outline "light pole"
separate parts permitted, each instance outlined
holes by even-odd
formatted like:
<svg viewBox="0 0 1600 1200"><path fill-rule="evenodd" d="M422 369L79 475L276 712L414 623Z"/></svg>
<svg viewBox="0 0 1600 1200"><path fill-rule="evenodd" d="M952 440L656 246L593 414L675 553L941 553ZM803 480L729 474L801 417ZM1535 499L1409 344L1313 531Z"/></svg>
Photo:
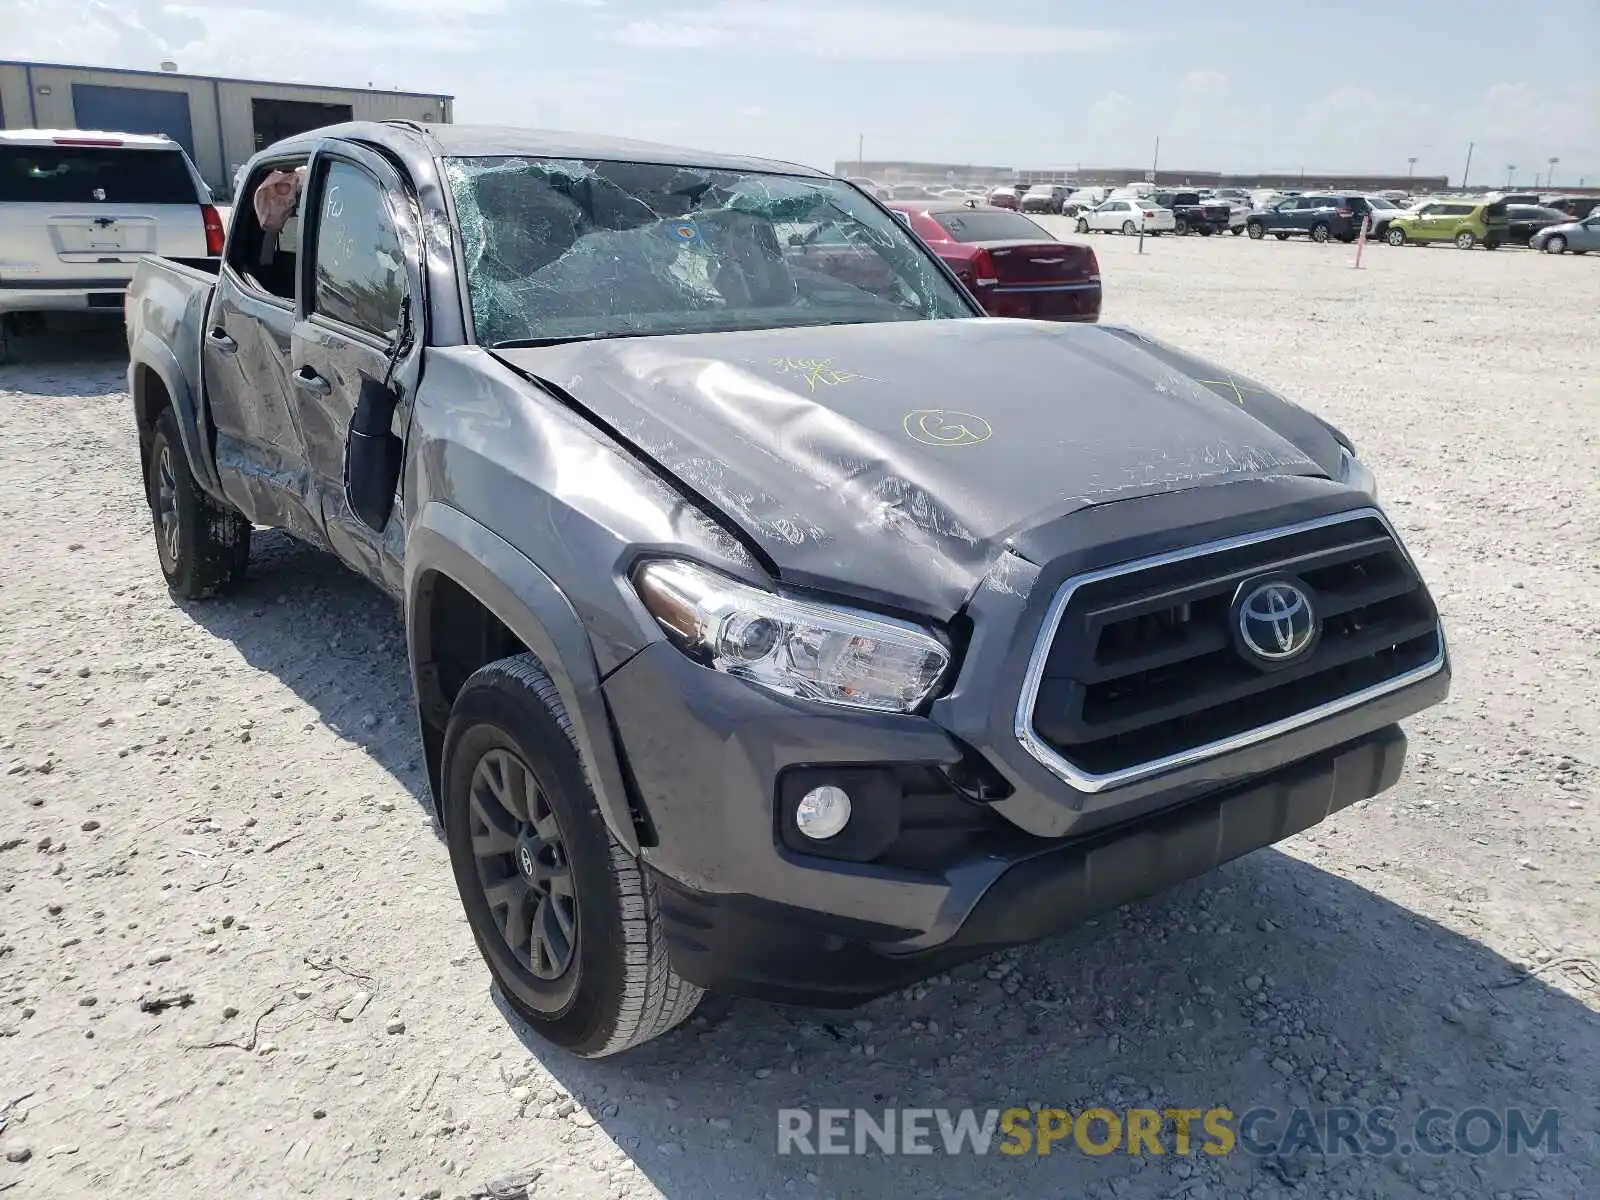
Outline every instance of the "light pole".
<svg viewBox="0 0 1600 1200"><path fill-rule="evenodd" d="M1553 188L1553 178L1554 168L1560 161L1558 157L1553 156L1548 159L1549 169L1546 181L1546 188Z"/></svg>
<svg viewBox="0 0 1600 1200"><path fill-rule="evenodd" d="M1418 161L1416 156L1412 156L1407 158L1408 164L1408 181L1413 177L1415 164Z"/></svg>
<svg viewBox="0 0 1600 1200"><path fill-rule="evenodd" d="M863 157L864 153L864 133L858 133L858 147L857 170L857 175L864 175Z"/></svg>
<svg viewBox="0 0 1600 1200"><path fill-rule="evenodd" d="M1514 173L1516 169L1515 165L1508 165L1507 170L1508 174L1506 184L1507 189L1511 189Z"/></svg>

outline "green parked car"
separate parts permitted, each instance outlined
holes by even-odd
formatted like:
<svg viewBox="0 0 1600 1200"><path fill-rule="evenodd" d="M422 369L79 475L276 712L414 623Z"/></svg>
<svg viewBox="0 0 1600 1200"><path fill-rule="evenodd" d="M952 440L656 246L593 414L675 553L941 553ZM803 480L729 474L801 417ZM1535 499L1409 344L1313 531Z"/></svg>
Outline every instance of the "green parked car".
<svg viewBox="0 0 1600 1200"><path fill-rule="evenodd" d="M1397 216L1389 221L1385 239L1390 246L1401 246L1407 243L1453 242L1460 249L1471 249L1477 244L1493 251L1509 239L1509 219L1506 203L1502 201L1445 200L1425 203L1412 212Z"/></svg>

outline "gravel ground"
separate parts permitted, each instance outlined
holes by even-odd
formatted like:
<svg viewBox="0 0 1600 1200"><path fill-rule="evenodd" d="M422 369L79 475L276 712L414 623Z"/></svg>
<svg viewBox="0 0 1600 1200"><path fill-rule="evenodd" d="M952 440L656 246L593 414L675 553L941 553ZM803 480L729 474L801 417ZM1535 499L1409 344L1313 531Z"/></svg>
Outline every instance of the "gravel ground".
<svg viewBox="0 0 1600 1200"><path fill-rule="evenodd" d="M248 590L224 604L179 606L162 587L141 496L116 335L40 342L0 374L0 1093L0 1191L22 1196L699 1197L949 1196L1578 1198L1600 1180L1600 865L1600 260L1373 246L1356 272L1349 247L1165 238L1148 244L1098 237L1112 318L1202 352L1315 407L1354 436L1442 605L1456 658L1453 698L1411 724L1412 758L1400 786L1300 837L1050 942L987 961L846 1015L711 998L680 1032L620 1059L583 1064L538 1045L495 1000L459 912L443 848L425 815L397 612L330 559L271 534L260 538ZM1011 1106L1368 1106L1561 1109L1561 1152L1483 1156L1145 1156L777 1157L779 1106Z"/></svg>

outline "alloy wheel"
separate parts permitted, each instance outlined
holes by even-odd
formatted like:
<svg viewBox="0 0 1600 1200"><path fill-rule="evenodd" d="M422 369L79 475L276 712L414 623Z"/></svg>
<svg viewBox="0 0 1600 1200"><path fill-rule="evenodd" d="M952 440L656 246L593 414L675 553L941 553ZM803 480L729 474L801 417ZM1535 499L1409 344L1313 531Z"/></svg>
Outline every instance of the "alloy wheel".
<svg viewBox="0 0 1600 1200"><path fill-rule="evenodd" d="M473 772L469 800L470 838L479 883L498 931L517 962L538 979L553 980L563 976L574 961L579 936L577 904L564 835L548 797L527 765L510 750L494 749L484 754Z"/></svg>
<svg viewBox="0 0 1600 1200"><path fill-rule="evenodd" d="M176 475L170 444L162 443L157 463L156 498L156 516L161 547L170 566L175 570L179 559L180 545L180 525L178 507Z"/></svg>

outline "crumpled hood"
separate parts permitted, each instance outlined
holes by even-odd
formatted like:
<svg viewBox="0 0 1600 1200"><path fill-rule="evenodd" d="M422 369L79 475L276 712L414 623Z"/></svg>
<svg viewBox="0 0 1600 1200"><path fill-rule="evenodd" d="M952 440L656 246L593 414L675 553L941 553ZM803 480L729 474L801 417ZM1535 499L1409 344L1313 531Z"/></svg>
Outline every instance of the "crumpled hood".
<svg viewBox="0 0 1600 1200"><path fill-rule="evenodd" d="M1338 474L1340 451L1329 426L1256 384L1122 328L995 320L960 320L617 339L495 352L510 365L562 394L743 530L792 584L842 591L941 618L955 614L1015 532L1093 504L1254 476Z"/></svg>

